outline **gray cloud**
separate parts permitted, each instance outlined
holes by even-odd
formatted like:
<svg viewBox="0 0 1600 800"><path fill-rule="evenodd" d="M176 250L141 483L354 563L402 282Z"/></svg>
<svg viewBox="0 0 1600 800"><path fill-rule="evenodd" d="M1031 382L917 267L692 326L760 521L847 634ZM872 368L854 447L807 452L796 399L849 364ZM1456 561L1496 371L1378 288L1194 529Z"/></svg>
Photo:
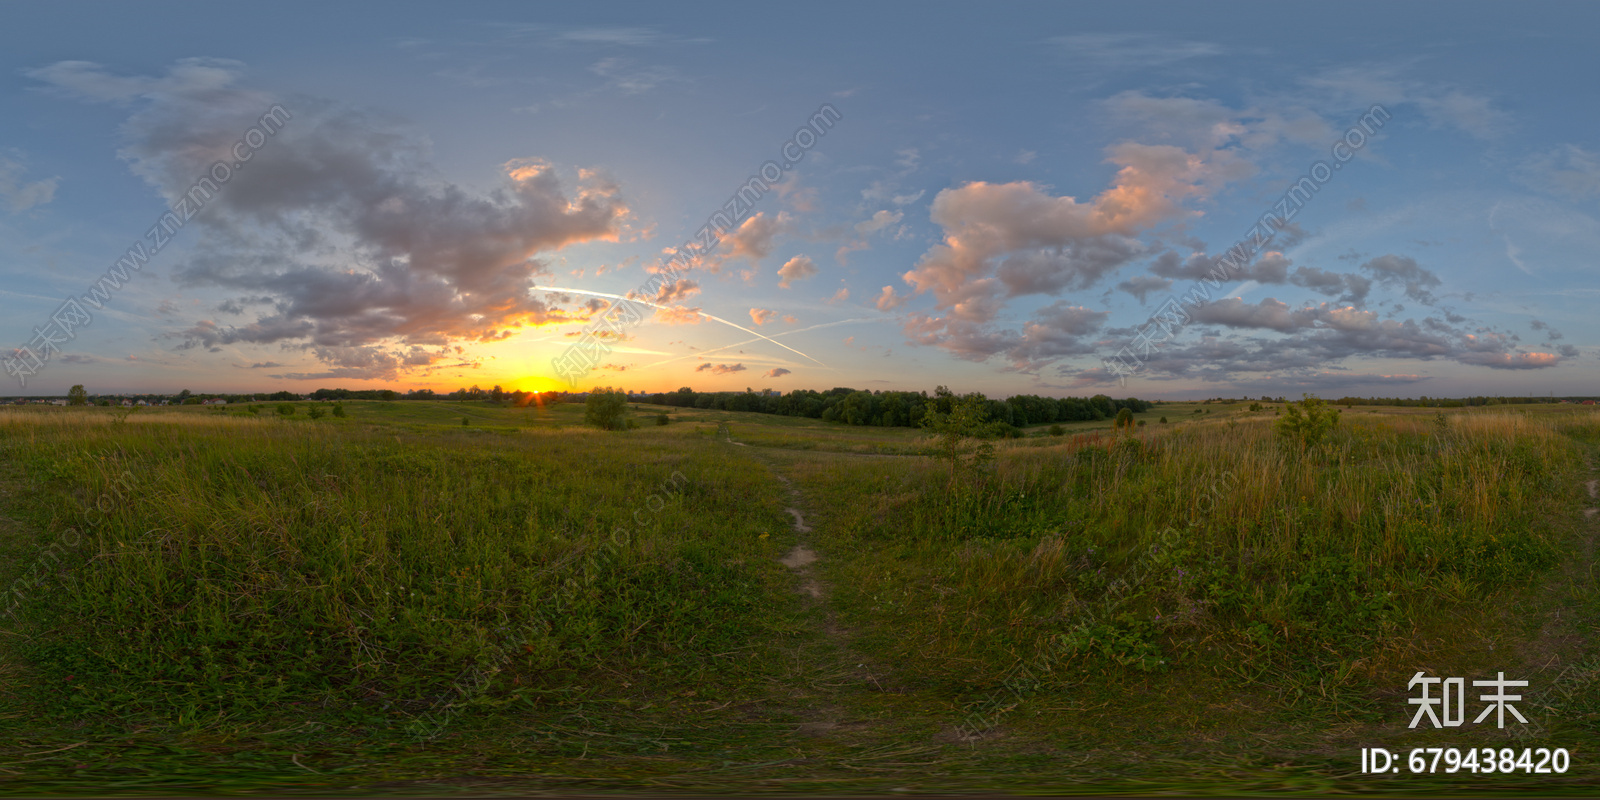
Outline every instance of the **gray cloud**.
<svg viewBox="0 0 1600 800"><path fill-rule="evenodd" d="M1142 303L1146 302L1148 293L1169 290L1173 285L1173 281L1165 278L1150 276L1136 276L1128 280L1117 284L1116 288L1126 292L1135 297Z"/></svg>
<svg viewBox="0 0 1600 800"><path fill-rule="evenodd" d="M1429 290L1442 285L1442 281L1432 272L1422 267L1411 257L1386 254L1363 263L1359 268L1369 273L1380 284L1390 288L1403 288L1406 297L1416 302L1433 306L1437 301Z"/></svg>
<svg viewBox="0 0 1600 800"><path fill-rule="evenodd" d="M202 319L181 334L187 346L278 343L307 351L337 368L335 376L390 375L443 361L450 342L504 339L522 327L577 318L529 294L545 266L538 255L582 242L614 238L626 210L617 185L598 173L580 171L577 187L568 189L550 165L533 158L507 162L502 184L484 194L441 180L430 166L427 139L382 116L312 98L282 99L237 87L238 64L189 59L158 77L120 77L87 62L64 62L29 73L52 89L81 98L132 107L121 154L137 173L174 202L219 160L234 161L230 148L268 109L280 104L294 116L209 200L191 224L201 235L193 256L173 274L179 284L245 292L247 297L223 303L222 312L242 314L250 303L270 302L272 310L239 327Z"/></svg>

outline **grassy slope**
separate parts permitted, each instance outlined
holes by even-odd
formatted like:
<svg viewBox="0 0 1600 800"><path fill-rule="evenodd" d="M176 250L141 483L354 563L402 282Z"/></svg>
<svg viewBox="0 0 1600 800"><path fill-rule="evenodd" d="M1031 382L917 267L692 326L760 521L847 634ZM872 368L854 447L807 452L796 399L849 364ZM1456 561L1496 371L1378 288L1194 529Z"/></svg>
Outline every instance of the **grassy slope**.
<svg viewBox="0 0 1600 800"><path fill-rule="evenodd" d="M641 406L641 430L609 436L577 429L581 408L503 409L446 404L346 403L347 419L242 419L203 409L156 410L122 425L1 423L11 572L116 484L98 452L139 477L91 547L119 555L58 569L49 602L31 607L31 642L8 653L12 679L0 717L0 773L17 789L331 787L440 779L481 785L856 790L903 788L1342 789L1551 786L1550 778L1353 776L1358 746L1525 744L1483 727L1408 733L1404 685L1411 672L1528 677L1544 706L1536 741L1576 750L1574 773L1595 777L1597 654L1593 520L1579 515L1600 440L1595 422L1556 431L1488 416L1456 423L1455 467L1442 467L1428 415L1347 411L1344 462L1303 466L1277 452L1262 429L1271 415L1221 409L1187 418L1158 406L1139 454L1047 437L1009 443L983 491L950 493L941 470L910 454L922 447L916 431L848 428L807 420L673 409L674 424L658 429ZM825 597L811 600L774 561L798 536L784 522L785 503L806 513ZM1229 466L1246 476L1192 526L1197 488ZM643 503L677 464L698 488L652 511ZM640 511L648 524L616 551L593 544ZM367 619L398 586L429 599L396 603L396 621ZM1153 531L1182 522L1181 546L1151 551ZM1303 552L1333 556L1312 581ZM1333 569L1360 542L1357 574ZM1174 577L1210 570L1217 590ZM1400 597L1375 606L1362 600L1375 586ZM1243 552L1255 553L1256 572L1238 574ZM786 500L779 475L802 492Z"/></svg>

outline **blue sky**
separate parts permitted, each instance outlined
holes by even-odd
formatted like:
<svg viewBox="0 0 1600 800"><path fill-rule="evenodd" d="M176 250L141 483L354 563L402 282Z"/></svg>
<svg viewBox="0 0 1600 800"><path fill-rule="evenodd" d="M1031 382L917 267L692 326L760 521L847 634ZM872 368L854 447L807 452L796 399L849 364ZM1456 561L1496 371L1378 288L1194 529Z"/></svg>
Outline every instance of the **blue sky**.
<svg viewBox="0 0 1600 800"><path fill-rule="evenodd" d="M277 4L266 6L60 3L0 6L0 337L13 392L263 391L343 386L564 388L551 361L584 340L595 363L575 383L641 390L852 387L1117 396L1596 394L1600 157L1593 5L1423 4L780 4ZM825 105L840 116L688 271L660 279L671 257ZM1294 212L1287 225L1220 274L1217 261L1268 214ZM163 245L114 289L103 277L132 244ZM643 322L603 329L611 295L645 301ZM186 195L221 160L227 182ZM93 320L53 321L70 298ZM1287 206L1284 194L1306 175L1320 175ZM1176 297L1183 321L1159 321Z"/></svg>

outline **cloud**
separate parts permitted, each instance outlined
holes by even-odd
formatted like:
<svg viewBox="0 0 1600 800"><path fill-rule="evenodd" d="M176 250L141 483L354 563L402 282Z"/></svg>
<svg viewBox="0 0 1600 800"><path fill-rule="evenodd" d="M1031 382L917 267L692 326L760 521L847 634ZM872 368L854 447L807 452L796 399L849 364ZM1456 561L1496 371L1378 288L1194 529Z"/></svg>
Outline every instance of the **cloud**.
<svg viewBox="0 0 1600 800"><path fill-rule="evenodd" d="M886 311L892 311L904 305L908 298L898 295L893 286L884 286L881 293L874 303L879 310Z"/></svg>
<svg viewBox="0 0 1600 800"><path fill-rule="evenodd" d="M671 282L663 282L651 300L658 304L666 305L678 303L700 293L701 289L695 281L685 278L681 278Z"/></svg>
<svg viewBox="0 0 1600 800"><path fill-rule="evenodd" d="M757 326L763 325L777 316L777 312L769 309L755 308L749 310L750 317Z"/></svg>
<svg viewBox="0 0 1600 800"><path fill-rule="evenodd" d="M728 374L747 370L742 363L731 364L715 364L709 363L703 363L696 367L695 372L702 372L708 371L715 375Z"/></svg>
<svg viewBox="0 0 1600 800"><path fill-rule="evenodd" d="M1369 109L1375 104L1390 107L1406 104L1415 105L1432 126L1457 128L1479 139L1492 139L1504 134L1511 126L1511 117L1495 108L1490 97L1471 94L1449 84L1433 83L1403 78L1397 66L1376 64L1333 69L1301 80L1307 86L1328 96L1330 102L1344 104L1351 108Z"/></svg>
<svg viewBox="0 0 1600 800"><path fill-rule="evenodd" d="M938 192L930 208L930 218L943 229L944 240L927 250L912 269L901 276L916 294L932 293L939 316L915 315L905 323L910 341L944 347L964 358L982 358L983 353L1015 352L1022 335L989 328L1012 299L1032 295L1053 295L1087 289L1149 250L1136 236L1158 225L1197 216L1184 203L1208 198L1228 183L1252 175L1256 168L1232 152L1215 149L1192 152L1173 145L1151 145L1128 141L1107 148L1107 161L1119 167L1111 185L1089 201L1054 195L1029 181L995 184L976 182Z"/></svg>
<svg viewBox="0 0 1600 800"><path fill-rule="evenodd" d="M1081 63L1084 68L1102 70L1127 70L1155 68L1193 59L1222 55L1227 51L1219 44L1148 33L1086 33L1051 37L1046 40L1068 58Z"/></svg>
<svg viewBox="0 0 1600 800"><path fill-rule="evenodd" d="M1014 371L1033 372L1050 362L1066 356L1091 354L1096 351L1095 342L1088 338L1103 325L1110 312L1095 311L1059 301L1035 311L1020 332L996 328L959 319L933 317L923 314L912 314L906 328L907 337L915 343L940 347L961 358L973 361L984 361L996 356L1006 356Z"/></svg>
<svg viewBox="0 0 1600 800"><path fill-rule="evenodd" d="M555 34L552 38L556 41L565 43L618 46L641 48L677 44L697 44L709 42L709 39L683 37L664 33L653 28L643 27L613 26L575 28Z"/></svg>
<svg viewBox="0 0 1600 800"><path fill-rule="evenodd" d="M794 282L812 277L818 273L818 269L809 257L802 255L797 255L785 263L777 272L780 279L779 288L789 289Z"/></svg>
<svg viewBox="0 0 1600 800"><path fill-rule="evenodd" d="M290 115L191 223L200 235L191 257L174 270L174 280L184 286L220 288L271 299L271 308L244 325L224 327L203 319L182 334L187 347L238 343L275 344L309 351L344 375L390 376L444 362L447 345L503 339L526 327L583 318L531 295L537 277L547 271L542 255L579 243L615 239L628 210L617 185L599 173L580 169L575 186L563 181L551 165L530 157L506 162L499 185L482 193L437 178L425 138L380 115L314 98L287 100L237 86L237 63L186 59L159 77L121 77L87 62L65 62L28 73L57 92L131 108L120 154L135 172L174 202L219 160L232 161L231 149L246 129L264 125L262 115L279 106Z"/></svg>
<svg viewBox="0 0 1600 800"><path fill-rule="evenodd" d="M700 307L688 308L680 305L656 310L655 314L651 317L652 321L670 325L687 324L697 324L703 321L705 317Z"/></svg>
<svg viewBox="0 0 1600 800"><path fill-rule="evenodd" d="M52 177L27 183L23 177L26 170L23 164L0 155L0 197L12 213L19 213L52 202L60 177Z"/></svg>
<svg viewBox="0 0 1600 800"><path fill-rule="evenodd" d="M590 66L590 72L606 79L608 87L629 95L643 94L665 84L685 81L678 71L670 67L658 65L646 66L637 66L631 60L614 57L607 57Z"/></svg>
<svg viewBox="0 0 1600 800"><path fill-rule="evenodd" d="M1429 290L1443 284L1437 275L1421 266L1411 257L1387 254L1361 264L1360 269L1369 273L1381 285L1392 288L1403 287L1405 296L1413 301L1429 305L1436 304L1436 299Z"/></svg>
<svg viewBox="0 0 1600 800"><path fill-rule="evenodd" d="M187 58L176 62L161 76L120 76L109 73L99 64L86 61L64 61L24 72L27 76L45 84L49 90L78 99L124 105L140 99L157 102L213 95L231 89L244 65L240 62L225 59Z"/></svg>
<svg viewBox="0 0 1600 800"><path fill-rule="evenodd" d="M1302 106L1290 105L1268 109L1257 107L1234 109L1210 99L1179 96L1154 96L1135 90L1120 92L1103 102L1113 120L1136 126L1146 136L1180 143L1203 155L1234 147L1249 151L1261 150L1284 141L1320 146L1332 140L1334 129L1318 114Z"/></svg>
<svg viewBox="0 0 1600 800"><path fill-rule="evenodd" d="M1300 266L1289 277L1289 282L1294 285L1304 287L1328 296L1337 296L1338 302L1358 306L1363 305L1371 289L1372 283L1370 279L1351 273L1339 273L1312 267Z"/></svg>
<svg viewBox="0 0 1600 800"><path fill-rule="evenodd" d="M1565 144L1546 152L1534 155L1524 161L1520 172L1515 176L1521 183L1537 190L1559 195L1575 200L1580 200L1600 194L1600 156L1572 144Z"/></svg>
<svg viewBox="0 0 1600 800"><path fill-rule="evenodd" d="M1396 320L1382 318L1377 312L1325 303L1296 308L1270 297L1252 305L1232 296L1192 308L1192 322L1245 330L1268 330L1287 335L1277 339L1221 339L1207 336L1202 344L1188 348L1162 348L1148 364L1156 371L1187 375L1270 371L1284 369L1326 369L1327 365L1354 356L1384 358L1445 359L1464 364L1499 369L1533 369L1554 366L1565 356L1556 353L1522 352L1515 347L1515 336L1485 328L1466 331L1438 318Z"/></svg>
<svg viewBox="0 0 1600 800"><path fill-rule="evenodd" d="M848 300L850 293L848 287L842 287L835 292L835 294L827 301L831 304L841 302Z"/></svg>
<svg viewBox="0 0 1600 800"><path fill-rule="evenodd" d="M791 374L791 370L779 367L780 368L774 368L765 373L763 377L768 378L776 378L785 375Z"/></svg>
<svg viewBox="0 0 1600 800"><path fill-rule="evenodd" d="M856 224L854 228L857 234L863 236L869 236L901 221L904 216L903 212L884 210L880 210L867 220Z"/></svg>
<svg viewBox="0 0 1600 800"><path fill-rule="evenodd" d="M776 216L767 216L763 211L743 221L739 227L730 232L721 239L719 247L720 255L711 259L705 266L713 273L719 273L727 262L737 259L743 259L753 266L769 255L774 248L776 237L787 230L790 220L787 214L781 213Z"/></svg>
<svg viewBox="0 0 1600 800"><path fill-rule="evenodd" d="M1142 303L1146 302L1148 294L1152 292L1169 290L1173 285L1173 281L1165 278L1150 276L1137 276L1117 284L1117 288L1135 297Z"/></svg>
<svg viewBox="0 0 1600 800"><path fill-rule="evenodd" d="M1085 289L1145 249L1132 235L1159 221L1182 215L1177 205L1180 198L1204 193L1199 185L1204 169L1176 148L1149 148L1121 146L1112 157L1122 163L1118 183L1090 202L1049 195L1030 182L991 184L979 182L941 191L932 202L931 218L944 230L945 240L927 251L913 269L901 277L919 293L933 292L939 308L954 317L973 322L988 322L1000 308L1000 297Z"/></svg>

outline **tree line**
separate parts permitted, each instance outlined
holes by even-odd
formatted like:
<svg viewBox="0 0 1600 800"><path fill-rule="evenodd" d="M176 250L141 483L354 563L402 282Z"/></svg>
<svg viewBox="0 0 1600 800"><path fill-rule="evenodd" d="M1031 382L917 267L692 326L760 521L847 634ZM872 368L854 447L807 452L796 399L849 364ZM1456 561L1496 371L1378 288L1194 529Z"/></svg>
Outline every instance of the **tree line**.
<svg viewBox="0 0 1600 800"><path fill-rule="evenodd" d="M842 387L825 391L797 390L783 394L752 392L697 392L686 386L674 392L638 395L635 400L673 407L749 412L820 419L854 425L888 427L925 427L935 415L949 415L961 400L969 398L980 408L986 425L1008 428L1051 423L1111 419L1124 409L1137 413L1149 409L1154 403L1136 398L1116 399L1102 394L1087 398L1055 398L1021 394L1001 400L974 393L959 396L942 385L932 393L903 391L871 391Z"/></svg>

